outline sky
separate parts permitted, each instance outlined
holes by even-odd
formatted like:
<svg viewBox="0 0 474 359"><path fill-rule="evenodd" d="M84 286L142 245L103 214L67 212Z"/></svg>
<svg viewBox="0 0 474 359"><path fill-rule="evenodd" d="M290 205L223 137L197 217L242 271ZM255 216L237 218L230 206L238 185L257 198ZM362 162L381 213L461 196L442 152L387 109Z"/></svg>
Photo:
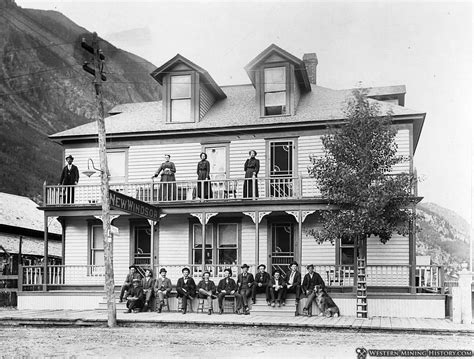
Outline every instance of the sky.
<svg viewBox="0 0 474 359"><path fill-rule="evenodd" d="M243 67L270 44L274 43L301 59L304 53L315 52L318 57L318 85L335 89L352 88L360 83L365 86L407 85L405 107L427 113L419 144L414 157L414 164L420 177L419 194L424 197L424 202L433 202L455 211L472 223L473 184L472 167L474 156L472 144L474 136L472 122L472 27L473 11L471 2L381 1L372 2L268 1L210 1L173 2L159 1L52 1L16 0L21 7L59 11L75 22L121 48L134 53L159 66L179 53L207 70L219 85L250 83Z"/></svg>

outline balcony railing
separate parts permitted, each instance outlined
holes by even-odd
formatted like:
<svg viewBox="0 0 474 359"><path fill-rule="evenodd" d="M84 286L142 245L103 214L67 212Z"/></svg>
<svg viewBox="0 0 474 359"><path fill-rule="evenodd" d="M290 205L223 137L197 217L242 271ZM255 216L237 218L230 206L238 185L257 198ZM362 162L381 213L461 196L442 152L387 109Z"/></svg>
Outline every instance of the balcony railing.
<svg viewBox="0 0 474 359"><path fill-rule="evenodd" d="M207 181L189 180L170 182L149 182L110 184L111 189L142 201L150 203L189 202L208 202L224 200L246 200L267 199L278 200L285 199L318 198L320 194L317 188L315 179L307 177L266 177L268 178L248 179L241 178L235 179L215 179ZM59 185L44 185L45 206L61 206L96 205L101 203L101 191L100 184L81 184L73 186Z"/></svg>

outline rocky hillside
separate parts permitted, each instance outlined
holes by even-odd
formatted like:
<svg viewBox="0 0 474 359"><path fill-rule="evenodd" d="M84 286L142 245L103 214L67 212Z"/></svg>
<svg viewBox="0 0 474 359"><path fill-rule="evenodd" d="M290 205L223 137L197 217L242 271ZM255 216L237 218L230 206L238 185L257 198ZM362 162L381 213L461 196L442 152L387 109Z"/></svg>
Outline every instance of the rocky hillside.
<svg viewBox="0 0 474 359"><path fill-rule="evenodd" d="M50 183L57 183L60 170L63 164L61 148L48 139L48 135L94 120L97 114L91 76L82 70L83 61L90 60L90 55L79 46L83 36L91 40L91 33L73 22L59 12L25 9L17 6L13 0L0 0L0 169L0 192L5 192L34 197L42 193L42 183L46 180ZM159 86L149 75L155 66L139 57L117 48L102 39L100 45L106 57L107 81L104 86L104 97L106 110L119 103L149 101L159 99Z"/></svg>
<svg viewBox="0 0 474 359"><path fill-rule="evenodd" d="M418 222L418 226L420 231L417 235L417 255L430 255L432 259L433 264L447 265L453 269L458 267L461 262L469 260L469 224L460 216L454 212L433 203L427 203L418 205L418 213L421 218Z"/></svg>

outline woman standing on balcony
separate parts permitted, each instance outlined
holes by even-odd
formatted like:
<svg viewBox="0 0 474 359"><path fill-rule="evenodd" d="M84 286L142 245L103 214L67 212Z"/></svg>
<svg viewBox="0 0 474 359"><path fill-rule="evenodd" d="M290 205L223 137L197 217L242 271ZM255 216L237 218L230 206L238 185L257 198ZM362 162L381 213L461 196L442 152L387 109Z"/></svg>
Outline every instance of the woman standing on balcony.
<svg viewBox="0 0 474 359"><path fill-rule="evenodd" d="M260 165L260 161L255 158L258 153L254 150L249 151L250 158L246 160L244 166L245 176L246 180L244 182L243 193L243 197L246 198L259 197L258 190L258 183L256 178L259 171ZM255 185L255 195L253 189ZM254 180L251 178L255 177Z"/></svg>
<svg viewBox="0 0 474 359"><path fill-rule="evenodd" d="M160 182L164 182L159 187L158 200L163 201L170 201L176 198L176 184L169 182L175 182L175 176L176 168L174 163L170 161L170 155L165 153L165 160L158 169L152 177L152 179L156 177L161 173L161 178Z"/></svg>
<svg viewBox="0 0 474 359"><path fill-rule="evenodd" d="M207 160L207 155L204 151L200 155L201 160L198 162L197 167L198 182L197 187L197 197L206 199L210 197L211 193L210 188L210 164Z"/></svg>

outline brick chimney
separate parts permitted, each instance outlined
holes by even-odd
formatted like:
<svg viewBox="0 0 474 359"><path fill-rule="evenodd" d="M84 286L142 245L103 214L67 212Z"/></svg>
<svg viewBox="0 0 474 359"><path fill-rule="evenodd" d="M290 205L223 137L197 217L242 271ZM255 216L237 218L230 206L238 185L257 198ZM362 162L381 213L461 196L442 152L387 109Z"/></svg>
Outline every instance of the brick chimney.
<svg viewBox="0 0 474 359"><path fill-rule="evenodd" d="M316 85L317 81L317 69L318 61L316 53L307 53L303 55L303 61L305 65L308 75L310 83Z"/></svg>

